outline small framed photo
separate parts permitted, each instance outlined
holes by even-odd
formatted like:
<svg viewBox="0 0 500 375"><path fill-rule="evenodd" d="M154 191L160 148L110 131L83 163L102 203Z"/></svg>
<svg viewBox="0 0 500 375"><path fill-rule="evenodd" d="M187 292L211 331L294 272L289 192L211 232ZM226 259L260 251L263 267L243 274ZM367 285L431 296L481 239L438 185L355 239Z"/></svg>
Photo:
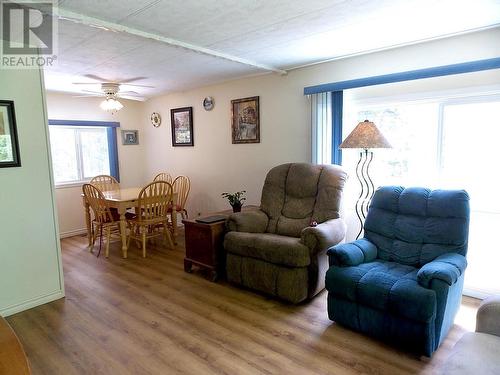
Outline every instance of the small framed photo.
<svg viewBox="0 0 500 375"><path fill-rule="evenodd" d="M193 122L193 118L192 107L184 107L182 108L171 109L171 118L172 140L172 146L194 146Z"/></svg>
<svg viewBox="0 0 500 375"><path fill-rule="evenodd" d="M15 113L13 101L5 100L0 100L0 167L20 167L21 165L18 139Z"/></svg>
<svg viewBox="0 0 500 375"><path fill-rule="evenodd" d="M251 97L233 100L231 101L232 115L232 144L253 143L260 143L260 126L259 103L259 96Z"/></svg>
<svg viewBox="0 0 500 375"><path fill-rule="evenodd" d="M138 134L138 130L121 130L122 138L122 144L125 145L138 145L139 143Z"/></svg>

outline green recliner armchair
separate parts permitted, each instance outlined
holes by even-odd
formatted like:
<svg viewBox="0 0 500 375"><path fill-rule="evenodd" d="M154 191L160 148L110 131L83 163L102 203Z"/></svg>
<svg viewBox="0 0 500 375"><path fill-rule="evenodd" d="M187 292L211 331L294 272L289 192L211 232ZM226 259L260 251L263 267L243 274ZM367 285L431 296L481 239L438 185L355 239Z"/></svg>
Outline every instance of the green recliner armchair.
<svg viewBox="0 0 500 375"><path fill-rule="evenodd" d="M346 227L339 215L339 209L343 188L348 175L337 165L315 165L303 163L290 163L275 167L267 175L262 193L260 209L233 214L226 221L228 232L225 237L224 246L227 256L226 270L228 281L260 291L293 303L298 303L314 296L324 288L325 273L328 268L327 249L344 239Z"/></svg>

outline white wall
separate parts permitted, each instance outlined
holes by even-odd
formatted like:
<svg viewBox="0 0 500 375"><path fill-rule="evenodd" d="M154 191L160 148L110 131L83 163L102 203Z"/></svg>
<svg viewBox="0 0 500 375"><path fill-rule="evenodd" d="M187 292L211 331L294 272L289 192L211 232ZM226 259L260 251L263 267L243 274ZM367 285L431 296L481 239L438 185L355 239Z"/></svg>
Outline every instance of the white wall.
<svg viewBox="0 0 500 375"><path fill-rule="evenodd" d="M14 101L20 147L21 168L0 168L0 205L2 214L0 216L0 314L6 316L64 296L63 278L56 218L48 143L44 93L41 73L37 70L10 70L0 69L0 98Z"/></svg>
<svg viewBox="0 0 500 375"><path fill-rule="evenodd" d="M122 186L127 187L141 186L145 181L144 167L145 163L144 159L146 146L142 136L142 129L144 122L142 118L141 102L126 100L121 100L125 107L114 115L101 110L99 105L103 98L75 98L74 95L48 92L47 99L48 118L53 119L97 121L115 121L120 122L120 127L117 131L120 179ZM81 185L71 187L56 187L56 193L60 232L62 237L68 236L80 233L85 229L85 224L81 198ZM139 129L139 145L122 145L120 129Z"/></svg>
<svg viewBox="0 0 500 375"><path fill-rule="evenodd" d="M147 145L145 159L146 174L150 176L163 170L176 174L186 174L192 179L192 190L188 205L189 212L193 215L229 207L219 194L225 191L248 190L248 203L258 204L265 175L272 166L291 161L310 161L310 101L303 94L303 87L319 84L483 59L500 56L500 28L492 30L346 59L295 70L284 76L272 74L251 78L243 79L163 96L150 100L144 104L143 121L145 125L144 138ZM230 100L249 96L260 96L261 144L235 145L231 144ZM193 106L194 128L194 147L171 147L170 108ZM161 128L154 128L146 122L153 110L162 114L163 122ZM215 108L209 112L203 110L202 103L204 96L212 96L215 100Z"/></svg>
<svg viewBox="0 0 500 375"><path fill-rule="evenodd" d="M257 78L235 81L224 84L158 98L146 102L144 116L154 111L160 112L163 118L163 124L160 128L146 127L144 139L148 145L146 152L146 166L149 176L164 170L175 175L184 174L191 178L192 188L188 204L188 210L192 215L230 207L220 196L221 192L229 191L246 190L248 195L248 203L260 204L260 195L264 177L268 170L274 166L282 163L309 159L310 149L310 138L308 120L308 112L304 105L307 100L301 95L289 95L300 89L293 80L272 75ZM245 97L260 95L261 144L232 144L230 126L230 100ZM170 108L193 106L194 132L194 147L171 147ZM205 111L202 107L203 98L208 95L215 97L215 108L211 111Z"/></svg>

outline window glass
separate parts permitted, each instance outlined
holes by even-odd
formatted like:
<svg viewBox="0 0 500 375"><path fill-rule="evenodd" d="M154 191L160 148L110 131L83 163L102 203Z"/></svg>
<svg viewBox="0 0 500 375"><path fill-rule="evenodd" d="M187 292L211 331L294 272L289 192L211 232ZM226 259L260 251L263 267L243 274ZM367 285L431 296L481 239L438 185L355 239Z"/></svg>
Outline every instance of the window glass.
<svg viewBox="0 0 500 375"><path fill-rule="evenodd" d="M110 173L109 152L108 147L107 132L107 128L96 128L92 129L79 129L80 136L83 172L83 179L90 179L97 175L104 174L109 175Z"/></svg>
<svg viewBox="0 0 500 375"><path fill-rule="evenodd" d="M358 123L367 119L374 123L391 144L392 149L374 149L374 158L371 172L375 185L383 180L384 184L405 185L413 185L418 182L430 183L435 175L436 164L437 124L438 105L434 104L394 104L385 106L365 107L352 115L345 127L343 136L344 140ZM359 158L359 150L344 150L343 155L351 166L356 164ZM433 171L430 176L429 171Z"/></svg>
<svg viewBox="0 0 500 375"><path fill-rule="evenodd" d="M78 167L76 133L74 129L67 128L59 126L50 126L50 136L52 159L55 183L61 183L75 181L79 180Z"/></svg>
<svg viewBox="0 0 500 375"><path fill-rule="evenodd" d="M487 102L457 103L443 106L442 153L440 163L440 179L444 188L461 188L466 189L470 196L471 212L469 235L468 268L466 275L465 284L467 288L488 294L500 292L500 274L497 270L497 266L500 262L500 254L492 244L491 238L496 229L500 227L500 201L495 194L495 190L499 185L500 179L496 167L498 159L497 150L497 144L500 137L500 100Z"/></svg>
<svg viewBox="0 0 500 375"><path fill-rule="evenodd" d="M443 124L442 155L440 164L442 185L448 188L465 188L474 199L470 202L474 210L500 212L500 199L492 199L491 194L484 194L485 188L497 186L500 179L495 167L498 160L497 150L500 137L500 101L469 103L460 103L448 105L444 105L443 114Z"/></svg>

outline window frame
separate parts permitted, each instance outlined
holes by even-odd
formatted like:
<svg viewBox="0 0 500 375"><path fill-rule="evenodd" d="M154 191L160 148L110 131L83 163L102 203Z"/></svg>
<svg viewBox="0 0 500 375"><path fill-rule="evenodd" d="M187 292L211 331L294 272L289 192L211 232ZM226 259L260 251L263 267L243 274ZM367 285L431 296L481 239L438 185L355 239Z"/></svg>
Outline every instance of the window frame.
<svg viewBox="0 0 500 375"><path fill-rule="evenodd" d="M474 86L459 90L442 90L418 92L410 94L383 96L374 98L352 99L348 99L347 102L353 103L354 107L365 108L376 107L381 108L387 105L395 106L399 105L423 103L435 103L438 108L436 115L437 125L435 158L436 158L435 170L437 178L441 179L442 170L441 169L444 137L443 132L444 128L444 113L445 107L450 106L466 104L479 103L495 102L500 100L500 85L491 85L487 86ZM343 114L353 110L353 105L343 106ZM342 132L346 129L340 128L340 139L344 139L349 133L345 134ZM344 122L344 117L341 122Z"/></svg>
<svg viewBox="0 0 500 375"><path fill-rule="evenodd" d="M78 127L102 127L106 128L108 146L110 175L120 181L118 152L117 135L117 128L121 126L119 122L103 121L94 121L50 119L48 121L49 128L50 126ZM80 186L85 183L84 179L79 181L74 181L62 183L55 183L55 188L62 188L67 187ZM48 132L50 133L50 127Z"/></svg>

